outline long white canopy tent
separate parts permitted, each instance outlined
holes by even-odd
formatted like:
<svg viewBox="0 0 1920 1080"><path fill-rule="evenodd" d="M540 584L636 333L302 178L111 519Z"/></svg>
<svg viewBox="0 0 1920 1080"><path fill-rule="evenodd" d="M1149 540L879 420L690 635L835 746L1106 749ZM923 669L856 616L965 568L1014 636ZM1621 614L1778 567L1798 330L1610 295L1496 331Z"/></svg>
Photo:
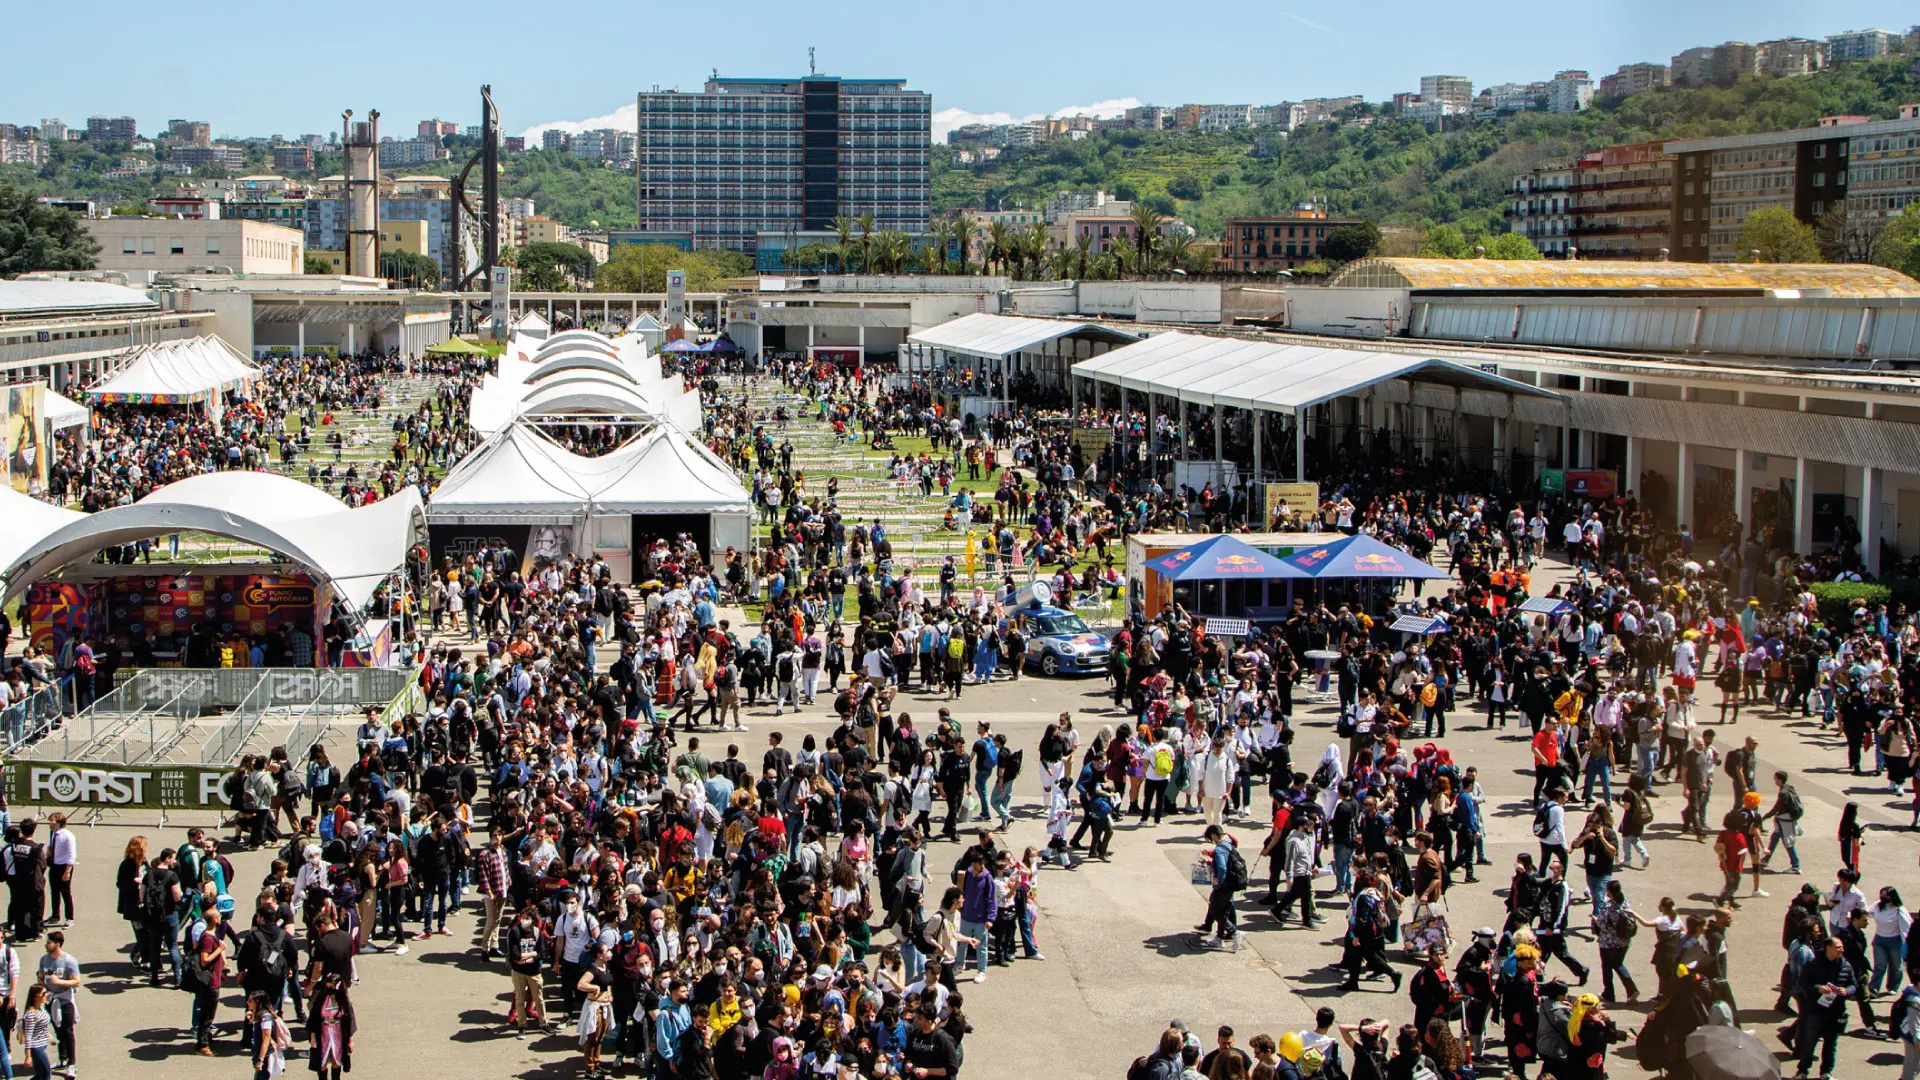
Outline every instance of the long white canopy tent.
<svg viewBox="0 0 1920 1080"><path fill-rule="evenodd" d="M702 427L699 393L688 389L680 378L663 374L657 357L648 355L644 339L635 336L612 340L591 331L568 331L537 342L516 337L498 363L499 372L484 379L472 397L471 422L478 433L490 437L521 417L545 423L670 422L689 432Z"/></svg>
<svg viewBox="0 0 1920 1080"><path fill-rule="evenodd" d="M317 585L330 586L340 603L358 615L382 583L404 569L409 549L425 535L425 514L418 488L406 487L387 499L362 507L350 507L317 488L277 474L248 471L223 471L193 476L162 486L136 502L86 515L44 505L32 509L10 499L0 506L10 523L0 544L0 574L5 580L4 601L11 602L30 585L71 565L87 562L98 550L170 534L203 533L235 540L270 553L311 573Z"/></svg>
<svg viewBox="0 0 1920 1080"><path fill-rule="evenodd" d="M575 454L539 431L530 419L508 424L457 464L432 494L428 508L435 561L524 526L530 532L519 541L524 555L602 555L623 578L631 571L631 557L644 550L647 541L691 535L706 553L748 546L752 509L750 495L727 465L675 424L659 424L606 454L590 457Z"/></svg>
<svg viewBox="0 0 1920 1080"><path fill-rule="evenodd" d="M1416 405L1415 419L1443 407L1466 413L1509 417L1515 398L1560 400L1552 391L1457 362L1410 353L1372 351L1254 339L1218 337L1170 331L1072 365L1070 385L1076 412L1084 399L1101 408L1100 386L1117 386L1123 411L1129 391L1145 394L1151 431L1159 402L1169 400L1208 408L1213 423L1215 458L1221 457L1223 410L1285 415L1294 421L1296 479L1305 480L1306 414L1341 399L1358 399L1378 393L1387 403ZM1261 475L1261 423L1251 423L1254 474ZM1428 389L1438 394L1423 398Z"/></svg>
<svg viewBox="0 0 1920 1080"><path fill-rule="evenodd" d="M221 338L209 336L143 345L134 351L124 368L86 393L95 404L112 403L170 404L201 404L217 418L221 410L221 394L247 385L262 374Z"/></svg>

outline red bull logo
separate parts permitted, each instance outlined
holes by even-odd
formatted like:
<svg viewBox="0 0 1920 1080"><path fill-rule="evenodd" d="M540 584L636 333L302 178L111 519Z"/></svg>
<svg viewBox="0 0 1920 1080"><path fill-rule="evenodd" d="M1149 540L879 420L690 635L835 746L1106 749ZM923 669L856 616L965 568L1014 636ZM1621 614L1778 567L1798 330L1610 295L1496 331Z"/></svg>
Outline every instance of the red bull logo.
<svg viewBox="0 0 1920 1080"><path fill-rule="evenodd" d="M1404 572L1404 568L1398 560L1384 554L1373 553L1355 557L1354 568L1359 573L1383 573Z"/></svg>
<svg viewBox="0 0 1920 1080"><path fill-rule="evenodd" d="M1330 557L1331 551L1325 548L1317 549L1296 557L1296 563L1308 567L1317 565Z"/></svg>
<svg viewBox="0 0 1920 1080"><path fill-rule="evenodd" d="M1216 572L1229 573L1260 573L1263 567L1260 560L1252 556L1240 554L1233 554L1217 558L1215 565Z"/></svg>
<svg viewBox="0 0 1920 1080"><path fill-rule="evenodd" d="M1179 551L1168 558L1169 563L1176 565L1184 564L1193 558L1193 553L1189 551Z"/></svg>

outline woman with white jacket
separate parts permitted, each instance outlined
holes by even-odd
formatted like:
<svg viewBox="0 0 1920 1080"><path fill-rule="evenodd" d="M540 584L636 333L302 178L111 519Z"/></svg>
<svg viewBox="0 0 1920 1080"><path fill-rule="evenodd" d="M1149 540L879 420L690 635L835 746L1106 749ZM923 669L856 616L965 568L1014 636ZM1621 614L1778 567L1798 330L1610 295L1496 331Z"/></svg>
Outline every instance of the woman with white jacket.
<svg viewBox="0 0 1920 1080"><path fill-rule="evenodd" d="M1224 735L1215 735L1205 751L1198 757L1195 768L1199 796L1207 825L1218 825L1222 823L1223 806L1237 779L1238 769L1237 756Z"/></svg>

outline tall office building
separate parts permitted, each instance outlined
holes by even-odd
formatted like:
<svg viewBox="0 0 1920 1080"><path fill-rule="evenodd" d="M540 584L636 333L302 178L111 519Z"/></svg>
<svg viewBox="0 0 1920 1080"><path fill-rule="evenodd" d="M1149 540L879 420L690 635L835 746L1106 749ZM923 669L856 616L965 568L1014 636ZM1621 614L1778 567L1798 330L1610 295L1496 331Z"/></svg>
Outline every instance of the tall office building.
<svg viewBox="0 0 1920 1080"><path fill-rule="evenodd" d="M830 230L835 217L873 214L875 231L896 230L918 235L928 227L930 208L931 99L925 92L906 89L903 79L850 79L810 75L797 78L715 78L699 93L643 92L638 95L638 230L689 237L695 246L756 250L756 234Z"/></svg>

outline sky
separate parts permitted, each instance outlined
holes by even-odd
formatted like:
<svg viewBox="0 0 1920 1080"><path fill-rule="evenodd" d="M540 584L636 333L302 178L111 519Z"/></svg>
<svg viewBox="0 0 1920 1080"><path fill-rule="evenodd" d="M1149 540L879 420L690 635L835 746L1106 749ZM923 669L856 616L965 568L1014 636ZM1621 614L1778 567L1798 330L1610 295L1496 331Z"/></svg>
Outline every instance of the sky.
<svg viewBox="0 0 1920 1080"><path fill-rule="evenodd" d="M52 116L82 127L88 115L134 115L143 134L157 133L173 118L210 121L216 137L338 131L341 109L382 111L382 135L411 136L422 118L478 123L478 84L491 83L507 134L633 125L635 92L656 87L696 91L715 68L724 76L789 76L806 73L810 45L822 74L900 78L932 95L937 137L955 125L1074 114L1113 115L1133 104L1265 103L1356 93L1377 101L1416 87L1421 74L1465 74L1477 85L1550 78L1560 68L1585 68L1596 80L1625 62L1666 60L1684 47L1874 28L1905 32L1920 12L1908 4L1867 0L1811 4L1781 0L1625 0L1526 7L1381 0L1355 8L1280 0L1204 0L1184 5L1112 0L1097 8L979 0L955 20L944 5L855 0L822 6L740 0L728 4L623 5L601 0L578 0L552 15L531 5L475 0L457 7L341 0L266 18L257 3L205 0L188 15L157 26L150 4L95 0L81 29L59 5L27 4L8 15L10 38L41 45L12 51L0 71L0 121L31 124ZM80 35L85 48L59 47Z"/></svg>

